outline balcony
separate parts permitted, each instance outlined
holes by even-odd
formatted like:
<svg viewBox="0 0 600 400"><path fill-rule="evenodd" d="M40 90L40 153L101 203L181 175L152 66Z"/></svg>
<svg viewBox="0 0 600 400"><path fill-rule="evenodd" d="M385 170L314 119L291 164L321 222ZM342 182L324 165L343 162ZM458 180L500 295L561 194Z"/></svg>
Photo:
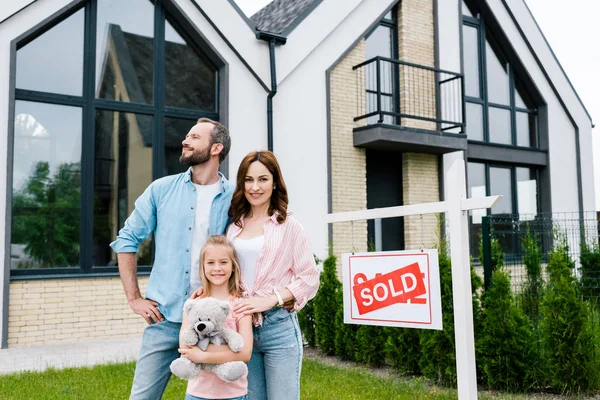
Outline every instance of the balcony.
<svg viewBox="0 0 600 400"><path fill-rule="evenodd" d="M459 150L467 150L467 139L464 130L465 124L464 101L464 84L462 74L419 65L404 61L380 57L376 57L352 67L356 74L356 81L358 89L358 116L354 118L361 126L354 128L354 146L371 149L442 154Z"/></svg>

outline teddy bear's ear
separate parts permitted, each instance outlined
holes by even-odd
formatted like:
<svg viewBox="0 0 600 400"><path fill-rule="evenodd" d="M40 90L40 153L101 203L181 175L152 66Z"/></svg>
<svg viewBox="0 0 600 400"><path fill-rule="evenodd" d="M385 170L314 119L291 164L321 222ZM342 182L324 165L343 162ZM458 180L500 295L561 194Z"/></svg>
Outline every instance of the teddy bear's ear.
<svg viewBox="0 0 600 400"><path fill-rule="evenodd" d="M183 308L183 312L188 315L189 315L190 312L195 302L195 301L191 299L186 301Z"/></svg>

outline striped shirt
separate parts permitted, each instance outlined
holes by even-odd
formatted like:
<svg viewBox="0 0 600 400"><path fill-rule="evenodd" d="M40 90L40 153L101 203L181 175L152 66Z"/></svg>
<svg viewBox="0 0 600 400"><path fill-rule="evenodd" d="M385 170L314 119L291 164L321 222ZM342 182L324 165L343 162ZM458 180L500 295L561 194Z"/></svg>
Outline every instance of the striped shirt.
<svg viewBox="0 0 600 400"><path fill-rule="evenodd" d="M288 215L284 223L278 224L276 212L264 223L264 244L256 261L254 285L248 296L268 296L273 294L275 289L281 291L286 288L291 292L295 299L294 311L299 311L316 295L319 285L319 273L316 268L314 258L308 236L298 221L293 217ZM231 241L241 233L243 229L232 223L228 228L227 237ZM242 226L245 221L242 217Z"/></svg>

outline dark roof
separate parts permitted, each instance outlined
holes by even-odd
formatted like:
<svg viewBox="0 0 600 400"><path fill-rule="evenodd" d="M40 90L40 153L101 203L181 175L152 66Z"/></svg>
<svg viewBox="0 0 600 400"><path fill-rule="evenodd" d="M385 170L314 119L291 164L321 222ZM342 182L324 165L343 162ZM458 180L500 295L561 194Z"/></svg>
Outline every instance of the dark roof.
<svg viewBox="0 0 600 400"><path fill-rule="evenodd" d="M250 17L250 19L256 26L257 30L281 34L287 34L323 0L274 0L266 6Z"/></svg>

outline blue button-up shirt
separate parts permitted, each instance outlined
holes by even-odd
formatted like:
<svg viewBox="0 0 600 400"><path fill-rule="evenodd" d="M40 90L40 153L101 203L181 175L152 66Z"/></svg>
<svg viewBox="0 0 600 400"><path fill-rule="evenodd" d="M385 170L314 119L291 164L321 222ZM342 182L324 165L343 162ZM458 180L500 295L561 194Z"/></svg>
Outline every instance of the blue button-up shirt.
<svg viewBox="0 0 600 400"><path fill-rule="evenodd" d="M135 209L125 222L116 239L110 246L117 253L136 253L140 244L152 234L154 234L155 256L152 270L146 291L146 298L156 301L159 309L166 319L173 322L181 322L183 304L189 297L191 256L189 252L191 248L192 234L197 196L196 189L191 180L191 168L187 172L168 176L154 181L135 202ZM209 235L224 234L229 221L228 214L234 187L223 175L219 173L222 189L214 198L211 206L209 226Z"/></svg>

